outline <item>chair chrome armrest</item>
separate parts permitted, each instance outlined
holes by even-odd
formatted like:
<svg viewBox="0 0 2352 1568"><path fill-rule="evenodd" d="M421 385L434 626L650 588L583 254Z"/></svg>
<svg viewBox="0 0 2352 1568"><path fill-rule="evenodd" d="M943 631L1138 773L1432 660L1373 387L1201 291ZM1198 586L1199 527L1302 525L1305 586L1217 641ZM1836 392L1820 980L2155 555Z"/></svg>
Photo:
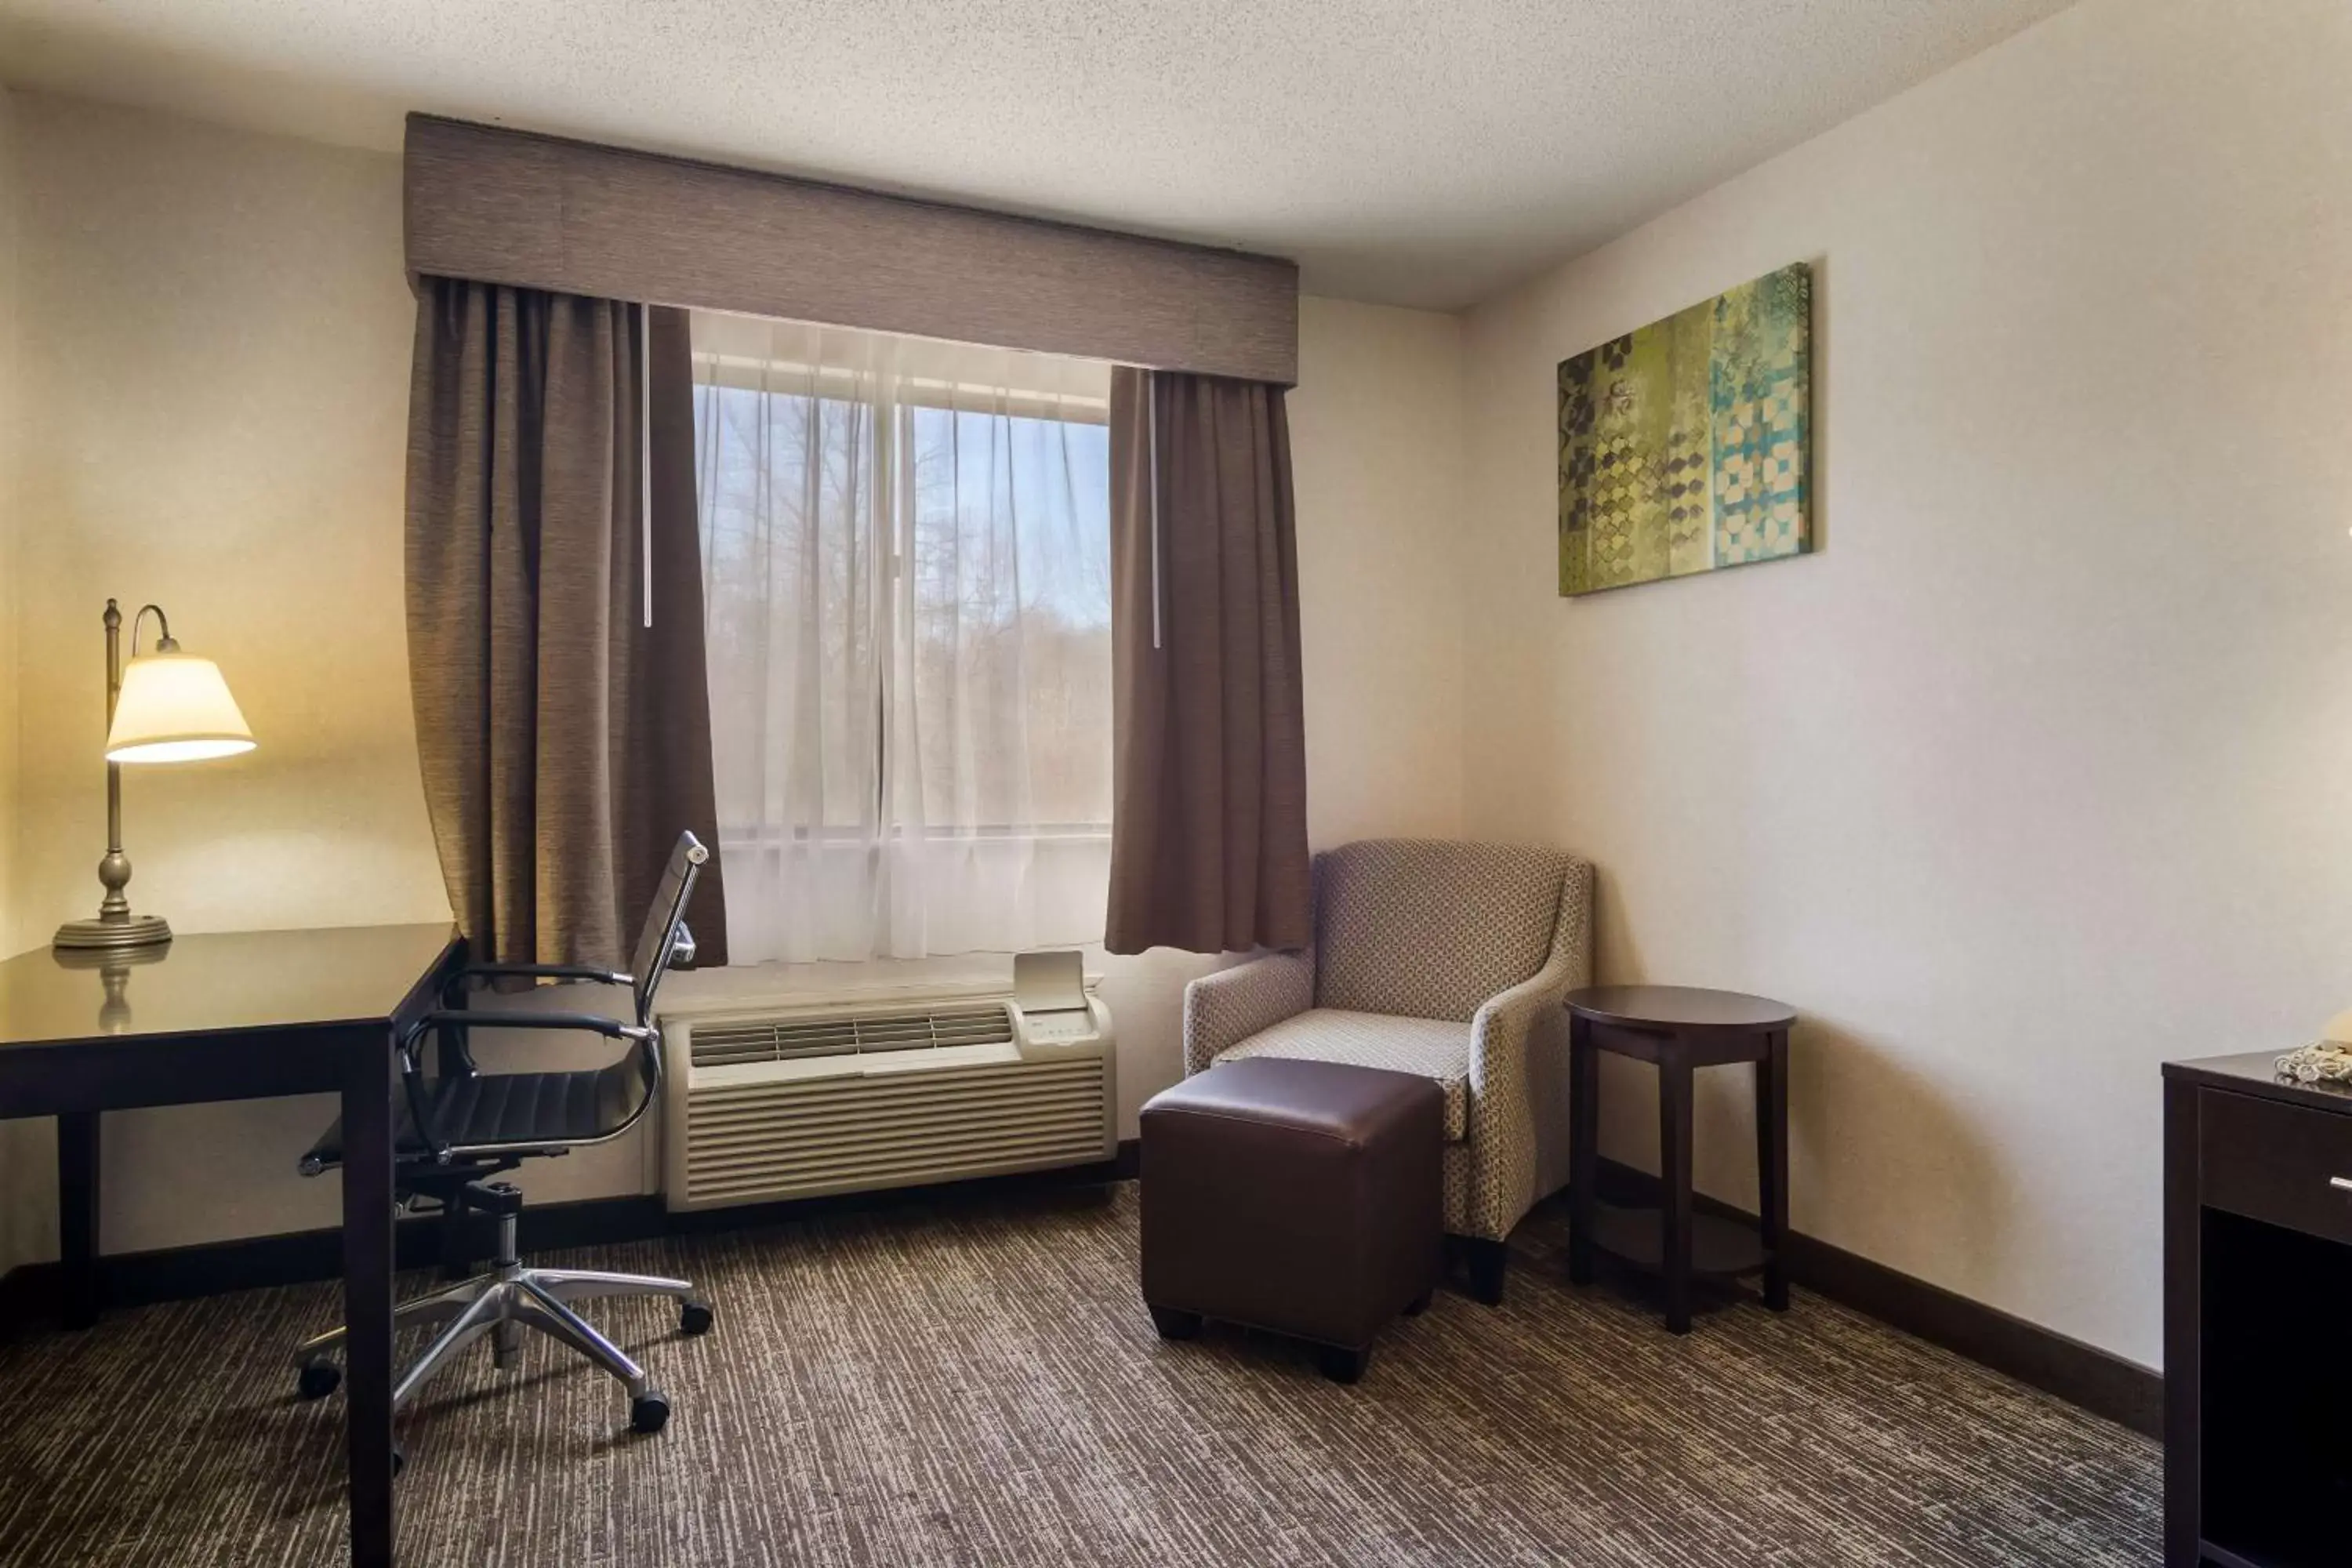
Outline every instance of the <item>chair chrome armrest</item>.
<svg viewBox="0 0 2352 1568"><path fill-rule="evenodd" d="M440 1026L583 1031L593 1032L613 1038L646 1044L658 1038L658 1031L650 1026L635 1025L597 1015L575 1013L502 1012L466 1009L446 1009L428 1012L413 1020L401 1037L403 1054L412 1055L425 1034Z"/></svg>
<svg viewBox="0 0 2352 1568"><path fill-rule="evenodd" d="M634 984L633 976L604 966L587 964L487 963L467 966L451 979L451 988L462 986L468 981L511 977L585 981L619 985Z"/></svg>

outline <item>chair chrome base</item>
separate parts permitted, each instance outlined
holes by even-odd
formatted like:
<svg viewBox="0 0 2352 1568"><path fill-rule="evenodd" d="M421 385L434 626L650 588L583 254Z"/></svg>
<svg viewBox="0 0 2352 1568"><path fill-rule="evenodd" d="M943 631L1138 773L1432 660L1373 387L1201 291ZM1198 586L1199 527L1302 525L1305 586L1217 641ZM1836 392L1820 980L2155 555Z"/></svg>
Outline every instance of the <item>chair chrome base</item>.
<svg viewBox="0 0 2352 1568"><path fill-rule="evenodd" d="M521 1328L530 1328L569 1347L626 1385L631 1396L631 1426L642 1433L658 1432L670 1414L667 1398L651 1384L643 1368L572 1310L572 1302L596 1298L668 1296L679 1301L682 1331L700 1334L711 1325L710 1309L696 1298L690 1282L676 1279L608 1272L526 1268L516 1258L514 1215L499 1215L498 1255L490 1271L394 1308L394 1328L439 1326L440 1331L394 1386L394 1411L404 1408L425 1384L484 1335L491 1337L494 1365L509 1367L519 1351ZM341 1379L332 1359L347 1336L340 1327L304 1342L296 1352L301 1395L313 1399L332 1391Z"/></svg>

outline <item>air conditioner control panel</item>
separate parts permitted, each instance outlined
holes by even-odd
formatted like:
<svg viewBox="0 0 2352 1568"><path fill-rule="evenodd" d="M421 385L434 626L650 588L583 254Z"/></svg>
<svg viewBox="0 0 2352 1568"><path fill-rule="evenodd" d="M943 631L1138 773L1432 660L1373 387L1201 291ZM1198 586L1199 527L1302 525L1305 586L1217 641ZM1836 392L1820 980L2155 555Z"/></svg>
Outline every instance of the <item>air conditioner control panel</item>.
<svg viewBox="0 0 2352 1568"><path fill-rule="evenodd" d="M1098 1037L1100 1029L1093 1009L1079 1013L1023 1014L1021 1037L1030 1044L1067 1044L1091 1041Z"/></svg>
<svg viewBox="0 0 2352 1568"><path fill-rule="evenodd" d="M1081 1047L1099 1048L1109 1042L1113 1032L1107 1006L1087 989L1081 954L1074 952L1016 954L1014 960L1014 997L1009 1005L1016 1043L1024 1056Z"/></svg>

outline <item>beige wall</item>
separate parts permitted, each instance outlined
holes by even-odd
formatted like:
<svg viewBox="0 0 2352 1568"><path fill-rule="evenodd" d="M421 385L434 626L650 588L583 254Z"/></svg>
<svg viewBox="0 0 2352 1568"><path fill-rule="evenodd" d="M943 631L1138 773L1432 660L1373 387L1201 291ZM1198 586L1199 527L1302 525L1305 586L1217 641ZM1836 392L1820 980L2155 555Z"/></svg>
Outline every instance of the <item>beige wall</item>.
<svg viewBox="0 0 2352 1568"><path fill-rule="evenodd" d="M24 528L18 482L20 442L16 428L22 406L23 368L18 332L21 250L18 217L21 198L16 146L17 96L0 89L0 957L14 952L32 939L20 936L19 901L14 889L18 783L17 681L14 675L20 588L17 545ZM0 1121L0 1192L14 1193L40 1179L36 1173L52 1148L44 1127ZM37 1253L40 1234L21 1205L0 1202L0 1274Z"/></svg>
<svg viewBox="0 0 2352 1568"><path fill-rule="evenodd" d="M401 490L411 306L401 271L397 160L57 99L20 95L27 379L46 389L24 442L28 501L45 522L25 549L23 812L16 829L19 946L91 905L103 827L99 612L106 596L164 602L186 647L219 659L261 742L247 758L127 776L133 900L189 931L445 918L417 779L402 632ZM1302 329L1302 384L1293 398L1317 842L1381 831L1453 832L1459 828L1458 615L1434 530L1459 479L1459 325L1450 318L1307 300ZM331 1113L315 1099L115 1115L107 1121L106 1245L121 1251L333 1222L334 1183L295 1178L292 1163ZM1094 955L1120 1025L1123 1115L1177 1075L1176 1012L1183 981L1213 962L1170 954L1119 961ZM590 1151L530 1173L542 1198L637 1189L646 1178L644 1149ZM18 1206L53 1250L46 1172ZM793 987L835 984L834 968L776 977ZM999 960L941 961L924 970L968 973ZM1396 684L1381 701L1368 700L1365 669Z"/></svg>
<svg viewBox="0 0 2352 1568"><path fill-rule="evenodd" d="M1310 298L1301 300L1300 385L1288 400L1297 504L1311 837L1318 847L1379 835L1458 836L1463 814L1461 565L1456 521L1464 513L1463 326L1454 316Z"/></svg>
<svg viewBox="0 0 2352 1568"><path fill-rule="evenodd" d="M22 204L16 152L17 95L0 89L0 668L14 669L20 581L16 544L22 531L22 509L18 489L21 442L16 431L24 374L17 324L21 246L17 214ZM14 888L18 772L17 681L12 675L0 682L0 957L17 952L17 902ZM6 1267L5 1239L0 1239L0 1269Z"/></svg>
<svg viewBox="0 0 2352 1568"><path fill-rule="evenodd" d="M421 804L405 679L399 521L410 303L399 265L400 195L393 161L33 95L18 96L26 381L42 391L27 406L22 447L26 531L17 658L23 746L15 885L23 944L95 908L94 860L104 846L102 605L162 602L184 646L220 661L261 744L254 754L216 763L125 773L126 841L135 866L131 901L191 931L447 918ZM322 1100L130 1113L108 1118L105 1148L107 1245L123 1250L271 1229L287 1213L292 1159L331 1115ZM299 1213L325 1224L335 1197L305 1183ZM52 1247L44 1188L32 1211Z"/></svg>
<svg viewBox="0 0 2352 1568"><path fill-rule="evenodd" d="M2352 997L2352 11L2335 0L2092 0L1471 315L1468 827L1570 843L1601 864L1604 973L1759 989L1798 1005L1794 1219L1812 1235L2149 1364L2159 1360L2159 1060L2296 1044ZM1816 263L1818 556L1566 603L1553 597L1555 362L1727 286L1800 258ZM1700 1127L1704 1185L1746 1199L1744 1090L1721 1085ZM1608 1080L1614 1151L1649 1160L1648 1085L1630 1072Z"/></svg>

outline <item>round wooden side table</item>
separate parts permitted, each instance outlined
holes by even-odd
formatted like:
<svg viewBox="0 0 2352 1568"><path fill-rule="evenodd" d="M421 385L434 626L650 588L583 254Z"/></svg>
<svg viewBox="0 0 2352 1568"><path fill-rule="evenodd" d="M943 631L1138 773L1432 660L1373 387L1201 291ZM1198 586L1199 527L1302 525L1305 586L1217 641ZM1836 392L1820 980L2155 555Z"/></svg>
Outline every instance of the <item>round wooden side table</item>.
<svg viewBox="0 0 2352 1568"><path fill-rule="evenodd" d="M1780 1002L1738 993L1675 986L1636 985L1582 987L1564 998L1570 1023L1572 1177L1570 1273L1579 1285L1593 1280L1597 1250L1660 1276L1668 1329L1678 1335L1689 1331L1693 1277L1727 1279L1761 1273L1765 1305L1784 1311L1789 1302L1785 1252L1788 1192L1787 1059L1794 1011ZM1692 1134L1695 1068L1746 1062L1755 1066L1760 1223L1755 1226L1693 1209ZM1661 1139L1660 1203L1655 1212L1603 1204L1598 1194L1599 1057L1603 1050L1651 1062L1658 1071Z"/></svg>

